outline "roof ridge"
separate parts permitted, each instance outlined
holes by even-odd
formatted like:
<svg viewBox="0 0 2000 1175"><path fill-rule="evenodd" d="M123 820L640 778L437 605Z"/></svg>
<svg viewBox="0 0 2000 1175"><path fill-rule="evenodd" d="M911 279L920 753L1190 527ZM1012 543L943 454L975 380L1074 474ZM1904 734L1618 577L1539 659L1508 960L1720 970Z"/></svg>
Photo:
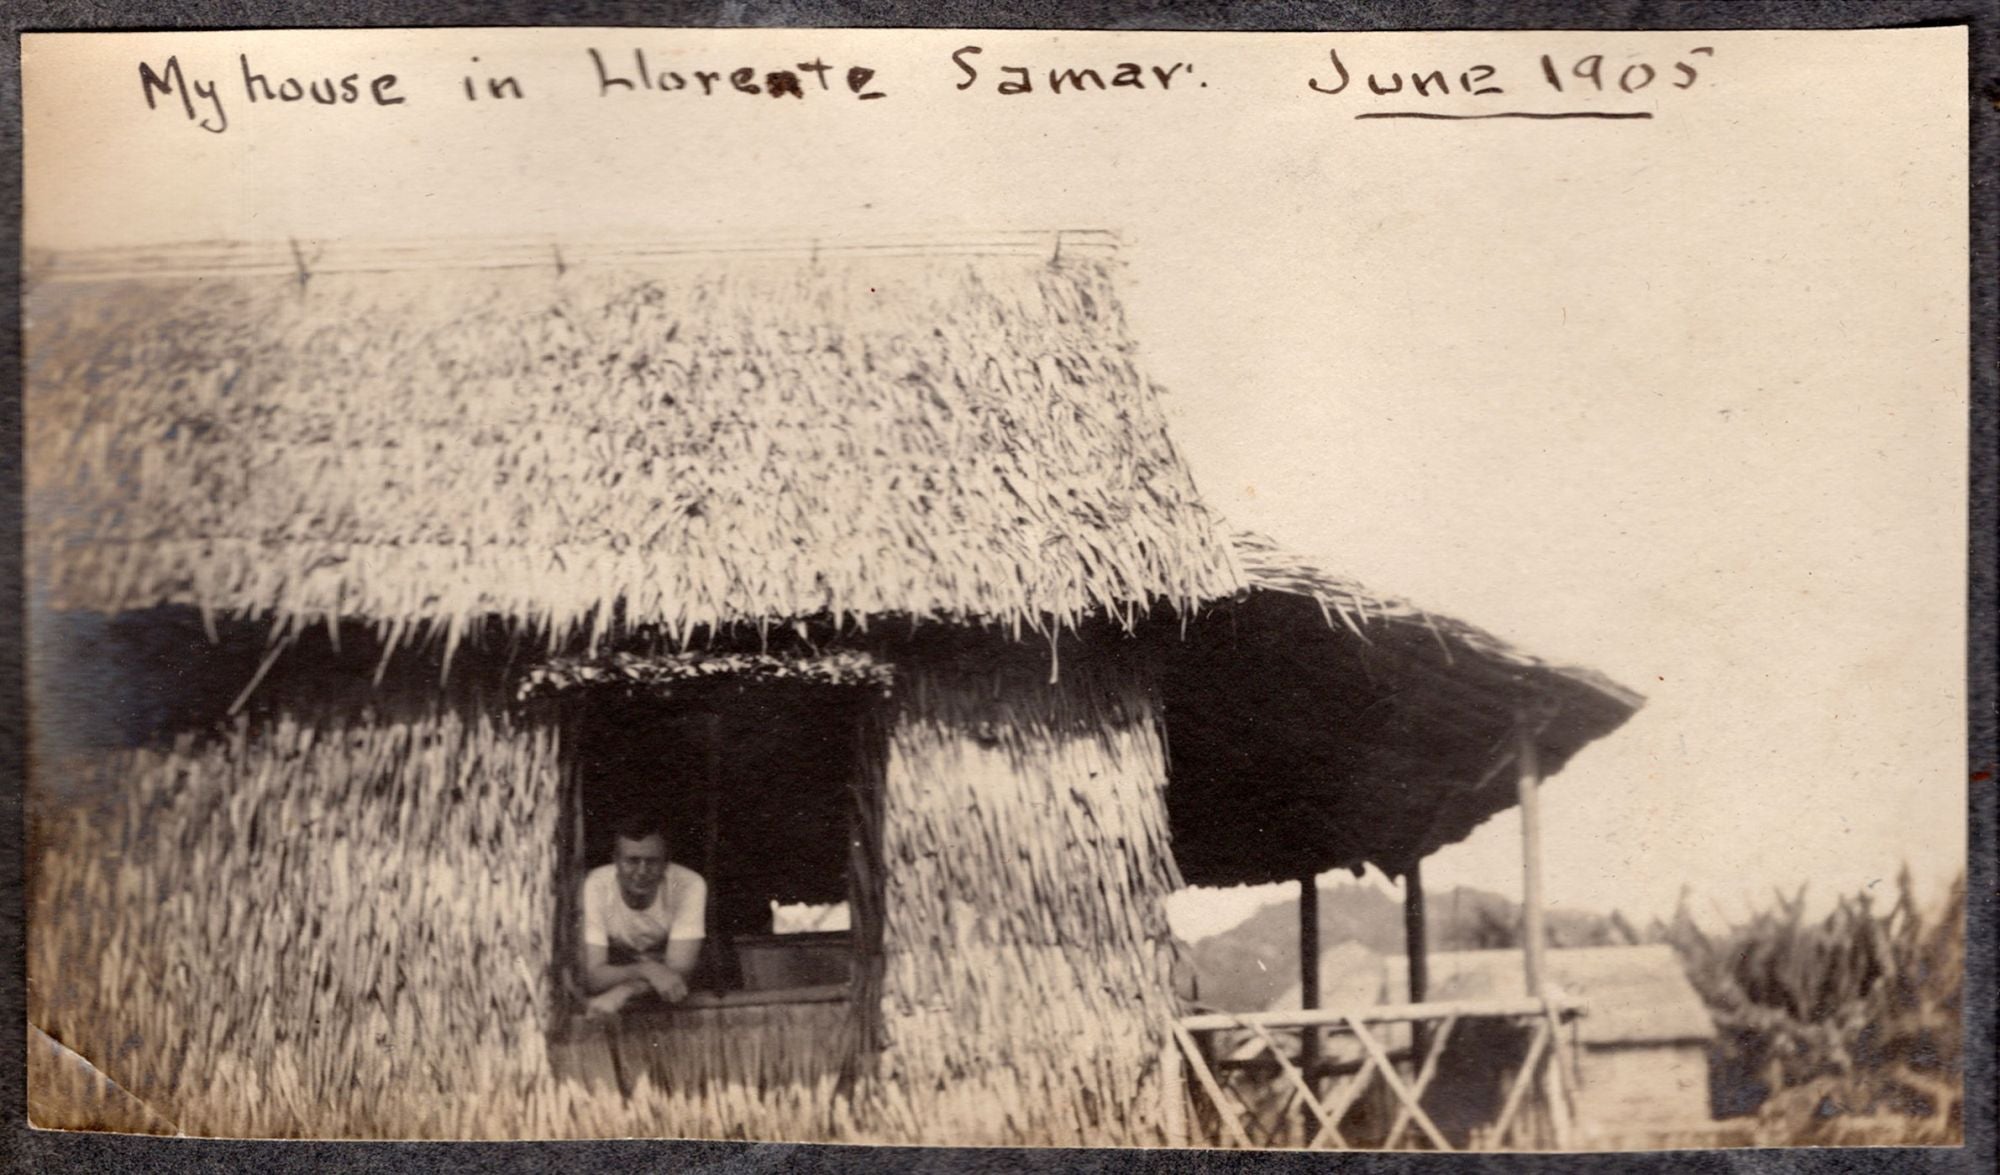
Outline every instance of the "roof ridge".
<svg viewBox="0 0 2000 1175"><path fill-rule="evenodd" d="M1123 244L1114 230L1078 227L1013 230L845 234L584 234L571 237L549 234L413 238L304 238L186 241L60 249L29 249L25 262L32 280L95 280L142 276L182 277L209 274L388 272L401 270L547 268L557 271L603 263L652 263L748 256L775 258L1008 256L1043 257L1058 264L1066 257L1113 258Z"/></svg>

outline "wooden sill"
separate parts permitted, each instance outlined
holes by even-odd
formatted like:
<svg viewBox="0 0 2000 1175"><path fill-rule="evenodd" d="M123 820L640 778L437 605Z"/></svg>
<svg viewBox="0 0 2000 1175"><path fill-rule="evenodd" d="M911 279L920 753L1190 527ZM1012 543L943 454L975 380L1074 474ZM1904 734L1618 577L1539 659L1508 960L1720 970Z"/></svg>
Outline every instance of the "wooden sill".
<svg viewBox="0 0 2000 1175"><path fill-rule="evenodd" d="M763 991L694 992L674 1007L684 1009L749 1007L788 1004L838 1002L847 1000L850 993L850 985L845 983Z"/></svg>

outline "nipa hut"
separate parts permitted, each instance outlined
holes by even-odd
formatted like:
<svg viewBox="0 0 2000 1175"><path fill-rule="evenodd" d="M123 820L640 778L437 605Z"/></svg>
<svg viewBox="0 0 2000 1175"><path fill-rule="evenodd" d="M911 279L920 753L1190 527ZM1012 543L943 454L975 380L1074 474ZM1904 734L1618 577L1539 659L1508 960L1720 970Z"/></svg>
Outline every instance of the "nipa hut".
<svg viewBox="0 0 2000 1175"><path fill-rule="evenodd" d="M30 567L37 639L54 668L38 677L31 1018L176 1129L201 1134L426 1137L649 1135L1088 1144L1161 1142L1158 1056L1175 1002L1164 897L1179 886L1293 878L1372 863L1398 875L1515 800L1495 765L1522 730L1549 771L1627 718L1638 699L1592 674L1558 669L1230 531L1205 507L1173 446L1118 309L1112 238L1072 232L837 247L799 243L196 246L32 257L26 296ZM709 986L606 1082L587 1072L569 969L575 880L606 851L608 814L633 801L668 806L677 855L711 880ZM772 902L845 903L852 929L790 945L769 933ZM73 671L110 665L115 681L78 686Z"/></svg>

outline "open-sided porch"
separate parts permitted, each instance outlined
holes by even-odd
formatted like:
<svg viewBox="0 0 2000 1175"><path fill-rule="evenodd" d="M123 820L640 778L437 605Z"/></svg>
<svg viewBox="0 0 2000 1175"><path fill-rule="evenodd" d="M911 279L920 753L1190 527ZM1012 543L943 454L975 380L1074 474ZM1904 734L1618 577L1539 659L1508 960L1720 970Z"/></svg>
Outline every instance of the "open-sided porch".
<svg viewBox="0 0 2000 1175"><path fill-rule="evenodd" d="M1577 1068L1566 1028L1584 1009L1572 1000L1544 999L1381 1005L1366 1008L1188 1015L1177 1020L1162 1058L1168 1145L1394 1150L1564 1149L1571 1141ZM1527 1042L1517 1058L1498 1058L1474 1089L1458 1089L1459 1098L1437 1099L1452 1041L1472 1034ZM1440 1119L1437 1104L1461 1105L1466 1094L1485 1104L1479 1121Z"/></svg>
<svg viewBox="0 0 2000 1175"><path fill-rule="evenodd" d="M1173 1022L1161 1060L1168 1135L1192 1145L1326 1149L1563 1149L1578 1138L1576 1025L1589 1008L1549 983L1543 889L1541 789L1545 776L1638 709L1639 697L1590 671L1548 666L1471 627L1372 596L1251 535L1238 540L1254 590L1231 605L1226 624L1198 630L1168 676L1167 710L1184 721L1174 729L1176 853L1193 882L1224 884L1290 879L1298 888L1299 1009L1239 1012L1197 1007ZM1441 1001L1430 994L1423 860L1510 806L1519 809L1521 998ZM1374 867L1402 884L1406 986L1362 1005L1323 1007L1317 876L1329 869Z"/></svg>

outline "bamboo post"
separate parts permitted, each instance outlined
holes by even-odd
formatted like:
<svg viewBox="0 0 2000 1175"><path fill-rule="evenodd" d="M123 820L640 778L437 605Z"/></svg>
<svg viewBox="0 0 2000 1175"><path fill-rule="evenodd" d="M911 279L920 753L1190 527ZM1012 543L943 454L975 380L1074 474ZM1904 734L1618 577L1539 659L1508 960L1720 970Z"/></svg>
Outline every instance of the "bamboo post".
<svg viewBox="0 0 2000 1175"><path fill-rule="evenodd" d="M715 888L714 873L718 858L719 840L719 807L721 784L721 752L720 715L712 709L702 714L704 738L704 805L703 877L709 883L709 892L712 896Z"/></svg>
<svg viewBox="0 0 2000 1175"><path fill-rule="evenodd" d="M1183 1149L1189 1145L1186 1111L1186 1097L1184 1065L1179 1044L1170 1033L1161 1050L1161 1077L1162 1119L1166 1145Z"/></svg>
<svg viewBox="0 0 2000 1175"><path fill-rule="evenodd" d="M562 992L581 998L583 983L577 969L579 965L581 883L588 869L588 850L582 769L578 759L574 755L560 766L570 832L568 857L558 862L559 891L557 906L561 920L555 932L564 948L558 962L559 974L566 979ZM557 712L564 732L581 729L582 724L574 720L574 702L563 702ZM567 1010L575 1010L575 1004L565 1004Z"/></svg>
<svg viewBox="0 0 2000 1175"><path fill-rule="evenodd" d="M1420 861L1412 861L1404 874L1404 923L1408 972L1408 1001L1414 1005L1425 1002L1428 985L1428 970L1425 902ZM1414 1021L1411 1026L1411 1062L1413 1067L1426 1055L1429 1035L1428 1024Z"/></svg>
<svg viewBox="0 0 2000 1175"><path fill-rule="evenodd" d="M1541 1077L1541 1093L1548 1105L1554 1147L1558 1150L1569 1150L1573 1144L1574 1133L1569 1100L1568 1080L1564 1068L1565 1060L1560 1021L1552 1004L1547 1014L1551 1043Z"/></svg>
<svg viewBox="0 0 2000 1175"><path fill-rule="evenodd" d="M1301 1008L1311 1010L1320 1007L1320 986L1319 912L1314 878L1308 875L1297 879L1300 889L1299 926L1301 993Z"/></svg>
<svg viewBox="0 0 2000 1175"><path fill-rule="evenodd" d="M1408 997L1411 1004L1419 1004L1425 1001L1428 985L1428 971L1425 897L1422 880L1420 863L1412 862L1405 873L1404 921L1408 967Z"/></svg>
<svg viewBox="0 0 2000 1175"><path fill-rule="evenodd" d="M1315 876L1306 874L1299 877L1299 949L1302 1010L1317 1010L1320 1005L1320 946L1318 896ZM1313 1027L1302 1027L1300 1034L1299 1066L1309 1093L1316 1091L1315 1071L1319 1061L1320 1029ZM1302 1112L1300 1126L1302 1132L1311 1130Z"/></svg>
<svg viewBox="0 0 2000 1175"><path fill-rule="evenodd" d="M728 938L735 928L718 926L718 913L724 909L719 900L719 884L716 874L719 857L719 810L722 779L720 714L712 708L702 713L704 764L704 814L702 878L706 884L706 902L703 914L706 933L704 949L710 964L702 969L710 982L732 985L740 981L733 950L733 941Z"/></svg>
<svg viewBox="0 0 2000 1175"><path fill-rule="evenodd" d="M1540 999L1544 991L1546 935L1543 906L1539 790L1541 778L1534 730L1524 723L1517 730L1517 779L1521 816L1523 869L1522 938L1527 994L1530 999Z"/></svg>
<svg viewBox="0 0 2000 1175"><path fill-rule="evenodd" d="M579 881L586 868L588 849L582 773L576 759L571 759L564 768L569 802L569 813L571 821L571 850L570 871ZM575 729L582 724L573 722L564 722L564 730Z"/></svg>

